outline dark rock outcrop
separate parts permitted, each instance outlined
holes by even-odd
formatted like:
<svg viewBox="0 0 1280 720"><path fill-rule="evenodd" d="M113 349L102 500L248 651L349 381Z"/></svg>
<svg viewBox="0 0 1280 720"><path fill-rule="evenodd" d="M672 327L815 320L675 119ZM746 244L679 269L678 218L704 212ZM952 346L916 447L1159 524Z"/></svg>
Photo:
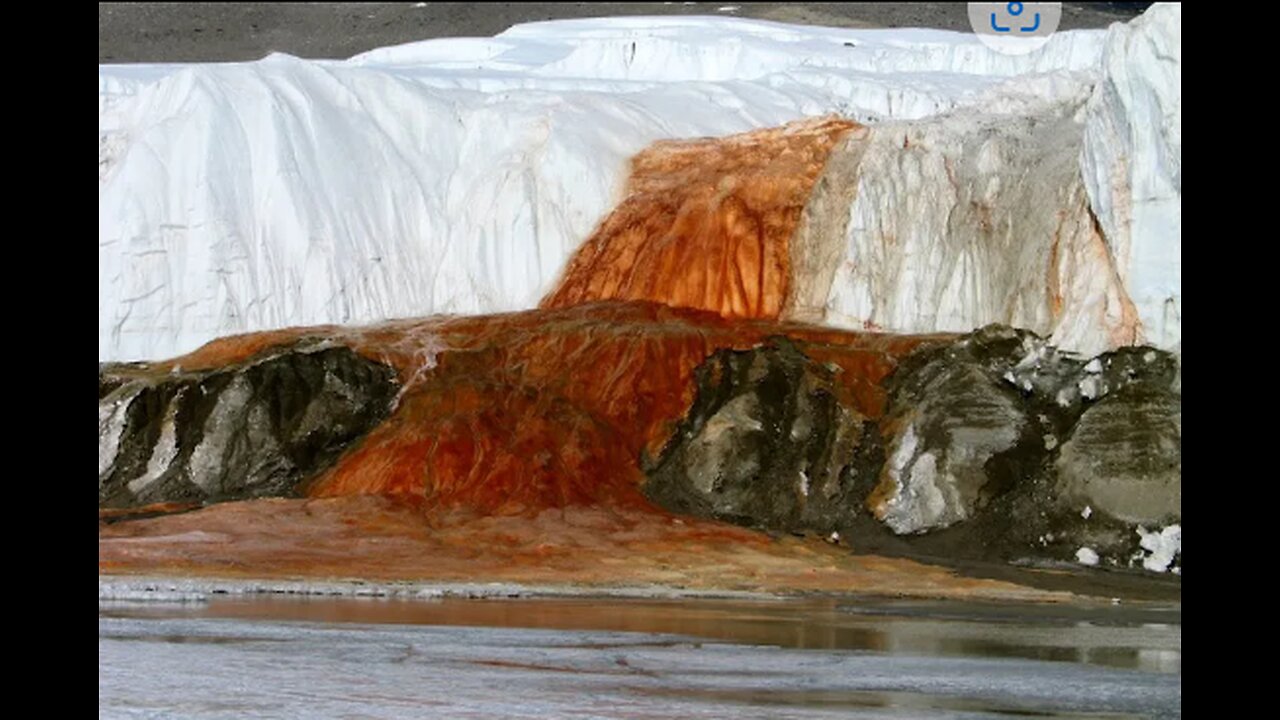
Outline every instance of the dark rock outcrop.
<svg viewBox="0 0 1280 720"><path fill-rule="evenodd" d="M398 388L394 369L364 358L348 348L305 342L207 373L176 371L159 376L141 366L119 365L99 366L99 502L101 508L127 508L159 503L201 503L296 494L298 486L332 463L344 449L386 416Z"/></svg>
<svg viewBox="0 0 1280 720"><path fill-rule="evenodd" d="M718 351L698 369L696 401L655 466L649 470L645 493L654 502L673 511L758 527L782 530L828 530L842 525L846 513L857 503L849 496L854 484L848 472L864 431L863 417L839 400L834 371L806 357L790 340L774 337L763 347L745 351Z"/></svg>
<svg viewBox="0 0 1280 720"><path fill-rule="evenodd" d="M1164 526L1180 537L1181 471L1180 364L1176 356L1149 348L1127 348L1086 360L1060 351L1030 332L992 325L954 340L928 344L903 360L886 384L888 402L883 416L869 422L841 402L841 378L783 339L750 351L716 353L698 370L698 398L657 464L648 469L647 497L669 510L779 531L828 533L835 530L863 548L905 548L935 556L1014 560L1063 560L1155 566L1154 533Z"/></svg>
<svg viewBox="0 0 1280 720"><path fill-rule="evenodd" d="M1033 333L992 325L943 346L920 351L903 363L891 382L889 409L881 425L888 458L867 504L877 516L898 533L934 531L973 517L992 499L1008 492L1028 496L1027 509L1039 509L1019 522L1023 529L1037 530L1036 537L1054 535L1041 521L1054 513L1091 516L1096 512L1123 523L1176 521L1180 515L1180 396L1174 389L1179 373L1175 356L1149 348L1124 348L1087 361L1058 351Z"/></svg>
<svg viewBox="0 0 1280 720"><path fill-rule="evenodd" d="M897 533L917 533L940 529L970 518L990 501L1035 469L1043 454L1041 420L1023 400L1020 389L1009 380L1008 358L1022 354L1034 336L1002 328L981 331L951 344L916 354L895 375L889 390L890 404L881 425L886 457L876 488L866 502L874 514ZM1027 383L1044 381L1037 377Z"/></svg>
<svg viewBox="0 0 1280 720"><path fill-rule="evenodd" d="M1070 438L1062 447L1055 464L1058 481L1057 492L1062 501L1078 508L1088 508L1126 522L1151 524L1175 522L1180 519L1181 499L1181 416L1180 397L1171 392L1148 387L1128 387L1105 397L1082 414Z"/></svg>

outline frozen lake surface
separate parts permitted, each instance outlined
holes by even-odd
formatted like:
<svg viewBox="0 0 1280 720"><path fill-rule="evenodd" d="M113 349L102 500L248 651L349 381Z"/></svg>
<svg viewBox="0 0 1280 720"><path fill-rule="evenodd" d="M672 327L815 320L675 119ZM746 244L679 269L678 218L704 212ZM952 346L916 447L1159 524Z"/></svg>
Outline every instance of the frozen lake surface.
<svg viewBox="0 0 1280 720"><path fill-rule="evenodd" d="M545 717L606 718L711 717L760 718L1180 717L1181 690L1181 609L1082 608L821 600L780 602L553 599L412 601L257 598L158 606L99 603L99 709L101 717L459 717Z"/></svg>

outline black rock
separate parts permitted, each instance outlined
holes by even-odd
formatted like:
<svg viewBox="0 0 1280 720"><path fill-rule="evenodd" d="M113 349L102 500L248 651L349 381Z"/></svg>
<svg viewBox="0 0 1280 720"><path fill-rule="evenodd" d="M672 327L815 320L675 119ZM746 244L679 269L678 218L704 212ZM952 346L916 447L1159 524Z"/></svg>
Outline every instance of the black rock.
<svg viewBox="0 0 1280 720"><path fill-rule="evenodd" d="M179 371L159 376L136 364L99 366L99 503L102 508L126 508L162 502L205 503L261 497L296 495L300 485L334 462L341 452L385 417L399 388L393 368L364 358L347 348L306 341L281 349L274 349L240 364L205 372Z"/></svg>
<svg viewBox="0 0 1280 720"><path fill-rule="evenodd" d="M751 351L718 351L698 369L696 401L656 463L646 464L648 498L670 510L780 532L839 532L857 547L917 553L935 558L1072 561L1095 554L1106 565L1140 565L1147 552L1138 546L1143 535L1180 522L1181 441L1180 362L1176 356L1149 347L1127 348L1086 359L1058 350L1031 332L991 325L954 340L927 344L906 358L886 382L887 408L879 423L868 422L844 402L841 375L803 355L802 346L779 338Z"/></svg>
<svg viewBox="0 0 1280 720"><path fill-rule="evenodd" d="M1172 393L1167 384L1163 387L1131 385L1109 394L1082 414L1070 437L1063 445L1056 460L1057 496L1073 511L1097 512L1125 522L1150 525L1180 522L1181 494L1181 414L1180 395Z"/></svg>
<svg viewBox="0 0 1280 720"><path fill-rule="evenodd" d="M857 502L849 496L854 484L848 471L864 432L863 417L837 400L834 371L810 359L786 338L774 338L761 347L745 351L719 351L697 369L697 396L687 417L683 420L655 466L649 467L645 494L658 505L677 512L718 519L749 526L787 531L814 530L826 531L839 526L848 512L856 511Z"/></svg>

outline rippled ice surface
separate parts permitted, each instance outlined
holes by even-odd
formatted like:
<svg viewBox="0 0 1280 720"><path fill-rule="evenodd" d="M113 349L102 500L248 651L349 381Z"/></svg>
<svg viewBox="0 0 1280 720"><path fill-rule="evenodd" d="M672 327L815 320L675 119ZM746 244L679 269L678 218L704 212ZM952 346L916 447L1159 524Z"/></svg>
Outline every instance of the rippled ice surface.
<svg viewBox="0 0 1280 720"><path fill-rule="evenodd" d="M268 717L554 717L597 718L723 717L744 718L1180 717L1180 616L1135 618L1064 609L1013 611L982 606L885 604L875 605L557 600L411 602L242 600L178 610L99 605L99 708L101 717L263 718Z"/></svg>

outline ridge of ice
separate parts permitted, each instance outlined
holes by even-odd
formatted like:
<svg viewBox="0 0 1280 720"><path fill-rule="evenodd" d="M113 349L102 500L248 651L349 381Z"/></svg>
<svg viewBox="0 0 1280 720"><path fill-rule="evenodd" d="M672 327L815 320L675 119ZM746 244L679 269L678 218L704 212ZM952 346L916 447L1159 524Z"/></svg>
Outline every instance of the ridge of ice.
<svg viewBox="0 0 1280 720"><path fill-rule="evenodd" d="M1161 4L1127 24L1114 24L1109 28L1103 50L1101 80L1091 98L1087 112L1081 168L1092 207L1145 328L1148 340L1166 349L1180 342L1181 174L1181 4Z"/></svg>

